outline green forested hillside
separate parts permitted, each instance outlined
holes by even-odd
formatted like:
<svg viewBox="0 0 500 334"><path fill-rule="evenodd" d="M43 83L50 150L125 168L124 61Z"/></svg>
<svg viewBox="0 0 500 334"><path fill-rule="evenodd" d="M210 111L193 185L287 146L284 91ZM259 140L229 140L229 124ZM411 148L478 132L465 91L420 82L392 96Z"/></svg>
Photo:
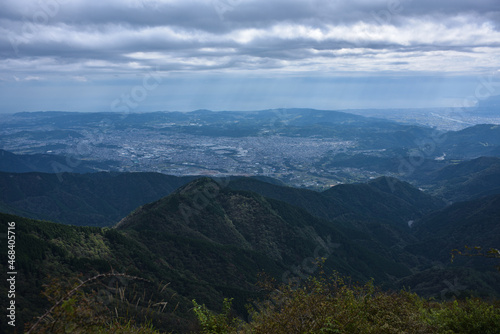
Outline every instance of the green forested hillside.
<svg viewBox="0 0 500 334"><path fill-rule="evenodd" d="M155 173L100 173L82 174L66 173L56 174L34 173L0 173L0 208L2 212L10 213L37 219L41 219L68 224L90 226L109 226L114 224L133 210L139 206L158 199L169 194L182 185L194 179L194 177L178 177Z"/></svg>
<svg viewBox="0 0 500 334"><path fill-rule="evenodd" d="M154 233L156 237L165 236L175 236L201 240L222 245L232 246L260 253L284 266L300 265L305 258L313 258L326 253L328 258L327 265L335 266L339 271L349 272L358 279L366 279L375 275L385 280L382 267L393 269L393 275L400 276L408 272L406 267L382 256L364 247L359 243L352 241L346 233L339 230L334 223L330 223L311 216L306 211L283 202L269 199L252 192L244 192L225 189L211 179L200 179L190 183L170 196L142 207L119 223L116 228L141 240L144 233ZM157 252L165 252L159 246ZM357 261L352 261L348 259L356 257ZM355 233L343 228L348 233Z"/></svg>
<svg viewBox="0 0 500 334"><path fill-rule="evenodd" d="M422 217L427 214L444 206L444 202L424 193L405 182L392 178L382 177L364 184L351 184L339 185L321 193L308 190L279 186L261 182L248 178L239 178L229 182L228 187L232 189L243 189L256 192L264 196L286 202L292 205L303 208L313 215L334 223L341 230L353 241L388 257L403 258L400 252L400 248L415 241L410 231L409 223ZM406 257L404 261L414 261Z"/></svg>
<svg viewBox="0 0 500 334"><path fill-rule="evenodd" d="M167 196L137 208L113 228L83 227L65 225L0 214L2 229L6 230L7 222L16 221L16 250L18 281L19 322L28 322L43 313L50 303L40 295L41 291L64 285L81 275L81 280L100 273L117 272L137 277L133 279L105 278L85 287L83 300L96 296L99 305L110 306L118 314L108 315L112 319L135 319L140 324L146 311L156 328L164 331L187 332L198 328L192 310L192 298L214 310L220 310L224 298L233 298L234 314L244 318L246 314L245 303L263 296L256 284L264 272L276 281L297 286L316 271L315 261L323 257L325 270L348 275L355 281L366 282L374 278L375 284L386 289L406 288L440 299L499 295L500 275L495 272L495 263L478 261L474 258L460 258L451 264L450 250L468 245L496 248L500 207L497 195L429 212L441 203L406 183L391 179L381 178L366 184L338 187L319 193L288 188L250 179L220 180L201 178L188 183ZM337 211L328 219L313 216L310 212L328 213L341 207L344 212ZM417 217L411 228L406 221L410 215ZM0 293L5 294L7 287L3 284ZM274 199L261 195L268 192ZM238 187L256 190L234 190ZM6 270L4 261L1 270Z"/></svg>
<svg viewBox="0 0 500 334"><path fill-rule="evenodd" d="M147 284L140 280L132 279L108 279L90 287L97 295L96 305L127 307L127 303L116 303L117 289L128 288L127 297L132 300L128 293L132 292L146 295L147 300L139 301L137 308L147 307L149 298L158 303L164 300L173 303L159 317L163 325L158 327L164 329L177 327L186 330L190 326L189 300L167 286L160 294L156 290L160 285L172 280L176 273L165 269L157 263L159 259L150 251L135 241L111 229L71 226L48 222L33 220L0 213L0 222L3 230L6 230L7 222L15 222L16 244L16 270L18 274L16 278L16 305L18 305L16 317L16 327L21 333L24 324L28 322L33 323L35 318L42 315L55 300L49 300L41 294L46 284L54 285L63 287L77 278L83 280L99 273L106 273L112 270L150 280ZM11 329L2 321L2 331L8 333ZM0 286L2 295L7 296L6 284ZM1 267L3 273L7 271L6 263L2 258ZM179 304L175 313L171 312L175 307ZM120 316L125 316L125 312L120 312ZM139 300L135 296L134 303Z"/></svg>
<svg viewBox="0 0 500 334"><path fill-rule="evenodd" d="M500 194L500 158L496 157L481 157L479 158L451 165L433 172L429 174L425 182L432 193L453 202L469 200L478 197L495 194Z"/></svg>
<svg viewBox="0 0 500 334"><path fill-rule="evenodd" d="M439 145L439 149L445 152L449 158L456 159L472 159L484 156L497 156L500 143L500 126L491 124L481 124L479 125L472 126L459 131L449 131L444 137L444 141Z"/></svg>
<svg viewBox="0 0 500 334"><path fill-rule="evenodd" d="M414 231L415 235L427 245L427 252L431 253L436 258L440 257L443 259L447 257L450 249L462 249L465 245L472 246L481 246L486 249L498 247L500 232L500 195L491 195L470 201L455 203L440 211L435 212L427 216L415 224Z"/></svg>
<svg viewBox="0 0 500 334"><path fill-rule="evenodd" d="M312 214L327 220L342 220L349 221L362 219L380 222L380 221L389 222L397 226L407 227L408 220L416 219L432 211L443 207L445 203L438 199L424 193L407 183L388 177L382 177L366 183L354 184L342 184L331 188L321 193L313 191L264 183L251 178L241 178L233 180L228 184L228 188L253 191L267 197L277 199L303 208Z"/></svg>
<svg viewBox="0 0 500 334"><path fill-rule="evenodd" d="M315 271L314 262L317 257L326 257L326 267L352 274L355 279L364 280L374 277L383 282L387 272L398 278L410 274L406 266L359 245L332 225L283 202L267 199L254 193L220 189L217 183L209 179L198 179L169 196L140 208L121 222L116 229L69 226L1 214L1 222L4 229L8 221L16 221L18 263L20 304L27 305L20 313L20 321L25 322L42 313L49 303L40 297L41 285L50 282L49 276L63 280L81 274L86 277L113 270L149 280L151 285L139 282L139 288L151 294L159 284L169 283L168 289L154 298L155 302L162 302L157 298L167 298L176 301L165 312L154 316L161 323L156 328L186 331L193 323L190 300L194 298L214 309L220 307L223 297L235 297L234 308L243 316L248 298L258 296L257 282L259 273L264 272L280 280L298 281ZM182 319L179 326L176 319ZM97 293L104 290L97 288Z"/></svg>
<svg viewBox="0 0 500 334"><path fill-rule="evenodd" d="M63 156L51 154L16 154L0 149L0 172L17 173L37 172L48 173L61 173L65 172L82 173L88 173L110 168L110 162L103 161L101 162L91 162ZM58 136L79 138L81 135L74 131L64 131L45 132L37 133L43 138L28 138L32 140L42 140L51 137ZM29 135L30 136L36 136L37 132L30 132L20 131L15 136Z"/></svg>
<svg viewBox="0 0 500 334"><path fill-rule="evenodd" d="M438 209L444 206L443 202L419 190L408 183L400 181L396 179L387 177L381 177L364 184L345 184L333 187L323 193L327 197L334 199L350 209L350 213L374 220L388 222L395 226L402 226L407 227L408 221L417 219L430 212Z"/></svg>

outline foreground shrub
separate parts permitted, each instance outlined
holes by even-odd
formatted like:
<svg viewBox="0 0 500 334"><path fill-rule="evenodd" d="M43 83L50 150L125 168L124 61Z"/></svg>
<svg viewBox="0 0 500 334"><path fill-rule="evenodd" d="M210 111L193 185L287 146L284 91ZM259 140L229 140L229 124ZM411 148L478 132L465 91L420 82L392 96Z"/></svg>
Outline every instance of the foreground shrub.
<svg viewBox="0 0 500 334"><path fill-rule="evenodd" d="M348 283L347 279L335 274L329 277L322 276L310 279L298 288L291 285L283 285L273 289L265 301L257 302L249 307L250 319L249 323L237 323L233 320L223 323L227 316L210 314L206 309L203 317L198 314L204 333L273 333L277 334L306 333L378 333L382 334L403 333L500 333L500 311L498 307L477 299L468 299L464 301L442 302L428 301L406 291L391 293L381 291L375 288L371 281L363 285ZM228 315L228 305L225 305L225 314Z"/></svg>
<svg viewBox="0 0 500 334"><path fill-rule="evenodd" d="M496 334L500 333L500 309L494 306L477 299L468 299L464 301L455 301L442 304L434 305L435 308L428 310L428 321L438 328L438 333L469 333Z"/></svg>
<svg viewBox="0 0 500 334"><path fill-rule="evenodd" d="M281 287L273 293L269 301L257 305L251 312L251 321L243 332L252 333L399 333L403 332L412 333L433 333L435 328L432 324L424 322L421 311L423 302L415 295L405 292L388 294L377 290L371 281L364 285L349 285L341 276L335 275L328 278L313 278L307 281L302 287L295 289L289 285Z"/></svg>
<svg viewBox="0 0 500 334"><path fill-rule="evenodd" d="M203 333L217 334L218 333L227 333L241 322L231 314L231 305L232 299L225 298L223 302L223 306L222 313L216 314L211 311L207 309L205 305L200 305L194 300L192 301L194 305L193 311L194 311L200 324Z"/></svg>
<svg viewBox="0 0 500 334"><path fill-rule="evenodd" d="M103 334L107 333L124 334L158 334L159 332L154 329L150 322L148 322L137 325L134 319L128 319L118 316L116 308L113 310L101 302L94 290L89 293L83 291L84 286L103 277L122 276L130 277L136 279L141 278L120 274L111 273L109 274L99 274L82 282L76 278L71 281L52 279L50 283L45 285L45 289L43 293L53 304L51 308L33 323L26 326L28 329L27 333L88 333Z"/></svg>

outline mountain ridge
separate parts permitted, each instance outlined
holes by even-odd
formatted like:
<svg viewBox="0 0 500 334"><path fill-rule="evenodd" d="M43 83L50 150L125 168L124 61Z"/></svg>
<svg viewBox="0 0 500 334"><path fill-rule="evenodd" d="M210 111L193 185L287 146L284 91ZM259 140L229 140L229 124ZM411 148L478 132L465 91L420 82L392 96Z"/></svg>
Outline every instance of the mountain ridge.
<svg viewBox="0 0 500 334"><path fill-rule="evenodd" d="M86 174L65 173L61 174L51 174L34 172L30 173L6 173L0 172L0 205L7 209L7 213L23 213L30 218L50 220L68 224L93 226L108 226L112 225L139 206L169 194L180 186L194 179L194 177L178 177L155 173L129 173L105 172Z"/></svg>
<svg viewBox="0 0 500 334"><path fill-rule="evenodd" d="M428 296L437 296L443 289L444 282L451 274L467 284L467 289L482 294L498 294L499 278L482 267L474 266L464 271L463 263L450 264L445 252L466 240L470 230L453 229L452 220L441 227L445 230L441 235L454 231L453 237L439 243L418 230L447 216L465 218L464 211L473 206L478 217L483 213L490 216L492 225L498 214L498 196L482 207L480 202L466 202L462 207L453 205L428 214L415 223L415 227L396 228L388 223L374 221L365 225L368 229L336 219L328 221L311 215L306 209L247 190L231 189L231 182L238 182L262 189L278 187L284 195L298 191L252 179L218 180L199 178L183 185L166 196L137 208L113 228L81 227L32 220L0 213L0 222L3 226L9 221L16 221L19 241L19 265L26 278L20 289L30 310L35 310L41 301L32 294L40 290L45 275L55 272L68 275L84 272L90 274L115 269L159 283L166 279L170 284L168 290L169 296L178 295L179 313L161 315L166 323L176 328L175 319L193 320L189 312L193 298L215 310L225 297L234 297L234 307L243 316L248 298L255 298L260 294L255 285L259 273L263 271L278 280L298 282L315 272L314 262L319 257L324 257L324 270L335 270L362 282L372 278L385 289L399 289L404 285ZM418 190L405 183L382 177L358 188L365 192L368 187L387 193L391 191L391 183L397 193L407 191L408 198ZM493 240L495 233L489 235L486 231L473 241Z"/></svg>

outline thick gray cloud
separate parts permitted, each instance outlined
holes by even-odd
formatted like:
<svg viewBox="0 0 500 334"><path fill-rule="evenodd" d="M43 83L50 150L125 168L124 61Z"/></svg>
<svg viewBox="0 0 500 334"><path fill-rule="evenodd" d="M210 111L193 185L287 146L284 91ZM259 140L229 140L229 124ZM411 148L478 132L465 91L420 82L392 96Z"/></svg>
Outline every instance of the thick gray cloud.
<svg viewBox="0 0 500 334"><path fill-rule="evenodd" d="M458 75L479 76L498 72L500 65L500 0L217 0L105 0L95 1L73 0L2 0L0 4L0 83L72 82L76 84L94 82L111 87L119 80L140 77L152 70L163 76L197 76L215 75L305 77L347 75Z"/></svg>
<svg viewBox="0 0 500 334"><path fill-rule="evenodd" d="M111 72L131 73L158 65L166 71L247 70L255 71L273 69L284 71L385 71L398 64L397 71L434 71L457 72L484 71L488 63L491 69L498 68L500 39L499 23L500 3L496 0L451 0L445 1L417 0L359 0L355 1L305 0L214 0L210 1L192 0L121 0L98 1L66 0L30 1L4 0L0 6L0 68L6 81L15 72L29 72L31 68L40 77L74 71L80 76L103 74Z"/></svg>

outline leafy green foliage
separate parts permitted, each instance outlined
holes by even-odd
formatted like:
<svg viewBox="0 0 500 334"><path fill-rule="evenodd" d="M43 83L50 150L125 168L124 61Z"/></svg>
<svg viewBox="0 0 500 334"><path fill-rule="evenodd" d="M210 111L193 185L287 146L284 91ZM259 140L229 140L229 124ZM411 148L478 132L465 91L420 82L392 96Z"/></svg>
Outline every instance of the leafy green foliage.
<svg viewBox="0 0 500 334"><path fill-rule="evenodd" d="M426 317L426 321L437 329L437 333L450 333L471 334L475 333L488 334L495 334L500 332L500 307L488 303L477 299L468 299L464 301L455 301L442 304L435 304L428 308L425 313Z"/></svg>
<svg viewBox="0 0 500 334"><path fill-rule="evenodd" d="M194 300L192 301L194 306L193 310L201 326L201 332L208 334L217 334L228 333L228 331L237 326L240 322L238 319L231 315L231 309L232 299L225 298L223 302L222 313L216 314L209 310L207 308L205 305L200 305Z"/></svg>
<svg viewBox="0 0 500 334"><path fill-rule="evenodd" d="M296 289L288 285L282 286L272 295L270 300L259 304L259 309L252 312L252 320L245 332L250 333L397 333L402 332L423 333L430 327L421 321L419 312L420 302L416 296L405 292L389 294L377 290L371 281L363 285L351 284L347 278L335 274L330 277L311 278L302 286Z"/></svg>
<svg viewBox="0 0 500 334"><path fill-rule="evenodd" d="M389 293L377 289L371 281L365 284L352 284L350 280L335 273L328 277L323 274L309 279L299 287L292 285L282 285L274 288L266 300L255 303L250 308L251 320L245 324L233 324L227 321L221 325L221 321L227 320L224 314L214 315L198 304L197 314L204 310L198 318L203 323L217 323L218 331L209 331L214 327L202 326L204 333L267 333L271 334L312 333L377 333L381 334L392 333L498 333L500 329L500 307L477 299L467 299L463 301L442 302L440 303L423 299L415 294L404 291Z"/></svg>

